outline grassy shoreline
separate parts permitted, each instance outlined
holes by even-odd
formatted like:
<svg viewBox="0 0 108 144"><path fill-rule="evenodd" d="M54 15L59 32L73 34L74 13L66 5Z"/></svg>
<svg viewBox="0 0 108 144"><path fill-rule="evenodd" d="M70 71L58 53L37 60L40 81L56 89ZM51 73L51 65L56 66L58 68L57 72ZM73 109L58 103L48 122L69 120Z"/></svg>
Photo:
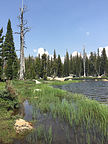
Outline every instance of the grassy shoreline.
<svg viewBox="0 0 108 144"><path fill-rule="evenodd" d="M50 85L62 84L66 84L69 82L52 82L48 84L42 84L36 85L35 82L27 81L12 81L12 84L13 86L16 90L19 96L19 100L20 102L26 100L24 99L28 99L32 105L42 113L44 114L51 113L54 119L58 117L58 118L62 119L72 127L74 126L83 129L82 127L84 127L87 132L87 137L92 137L92 139L95 139L98 131L99 135L100 135L100 139L98 143L102 144L106 143L108 136L108 107L94 100L91 100L82 95L76 94L72 94L63 90L51 88ZM33 116L36 120L37 115L38 114L34 112ZM92 136L90 131L94 131L94 136ZM40 91L35 91L36 89L40 89ZM71 82L70 80L69 84ZM80 81L75 81L78 82Z"/></svg>

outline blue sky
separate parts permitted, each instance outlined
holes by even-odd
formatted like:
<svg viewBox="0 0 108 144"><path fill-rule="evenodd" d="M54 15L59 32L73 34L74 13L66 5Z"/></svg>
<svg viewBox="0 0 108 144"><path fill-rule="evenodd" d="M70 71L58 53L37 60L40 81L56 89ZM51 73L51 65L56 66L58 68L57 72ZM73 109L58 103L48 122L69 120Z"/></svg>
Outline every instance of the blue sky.
<svg viewBox="0 0 108 144"><path fill-rule="evenodd" d="M86 47L86 51L88 52L93 51L97 51L98 46L99 47L103 47L108 46L108 0L24 0L24 4L28 6L28 10L25 14L25 19L29 20L28 21L28 25L31 27L31 31L26 35L26 43L27 49L25 49L25 56L31 55L36 56L37 54L33 51L34 49L38 50L40 47L45 49L50 53L48 54L53 54L54 49L55 49L57 54L61 54L61 56L64 56L66 52L67 49L70 54L74 51L82 52L82 48L84 44ZM17 24L18 26L18 21L17 17L19 14L19 9L21 6L22 0L1 0L0 15L0 28L3 27L4 29L4 34L6 33L6 29L8 20L10 18L11 20L13 32L14 32L18 31ZM19 36L14 34L14 40L16 49L18 50L20 46L19 45ZM19 55L19 52L16 53Z"/></svg>

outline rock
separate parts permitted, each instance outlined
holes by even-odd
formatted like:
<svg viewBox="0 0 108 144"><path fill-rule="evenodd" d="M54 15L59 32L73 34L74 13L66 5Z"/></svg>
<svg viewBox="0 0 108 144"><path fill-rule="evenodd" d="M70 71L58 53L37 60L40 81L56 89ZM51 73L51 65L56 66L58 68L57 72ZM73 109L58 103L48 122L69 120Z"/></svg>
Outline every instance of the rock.
<svg viewBox="0 0 108 144"><path fill-rule="evenodd" d="M65 79L66 78L61 78L55 77L54 80L60 81L64 81Z"/></svg>
<svg viewBox="0 0 108 144"><path fill-rule="evenodd" d="M47 77L48 80L53 80L55 78L51 77Z"/></svg>
<svg viewBox="0 0 108 144"><path fill-rule="evenodd" d="M28 130L32 130L33 128L32 124L31 123L26 121L22 119L18 119L17 121L16 119L16 122L14 126L14 130L15 129L17 133L23 132Z"/></svg>
<svg viewBox="0 0 108 144"><path fill-rule="evenodd" d="M34 92L39 91L41 91L41 89L34 89Z"/></svg>
<svg viewBox="0 0 108 144"><path fill-rule="evenodd" d="M33 79L34 80L31 80L36 82L36 84L40 84L42 83L37 80Z"/></svg>

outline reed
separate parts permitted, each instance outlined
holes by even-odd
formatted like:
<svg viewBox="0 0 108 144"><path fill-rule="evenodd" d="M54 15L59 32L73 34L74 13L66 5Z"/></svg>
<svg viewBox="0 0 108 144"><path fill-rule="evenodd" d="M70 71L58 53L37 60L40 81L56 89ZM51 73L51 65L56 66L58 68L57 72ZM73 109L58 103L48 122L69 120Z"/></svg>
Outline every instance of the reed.
<svg viewBox="0 0 108 144"><path fill-rule="evenodd" d="M98 102L94 100L91 100L84 96L79 94L72 94L68 92L58 89L56 89L50 86L52 84L50 83L37 85L33 82L25 81L12 81L12 83L13 87L17 90L19 97L20 101L23 101L24 99L28 99L32 105L42 113L44 114L49 113L51 113L54 119L58 118L63 120L64 121L69 124L70 127L75 128L75 129L80 128L83 134L84 130L87 133L86 138L89 144L90 143L90 139L91 137L95 139L98 139L96 138L97 132L100 136L100 140L99 138L98 143L105 143L108 138L108 106L101 104ZM34 112L33 115L34 118L36 118L38 114L38 112ZM51 141L51 129L49 132L49 141ZM34 91L35 89L39 89L42 91L35 91L35 94ZM76 135L76 143L78 143L78 140ZM51 83L53 84L55 84L55 81L54 83ZM58 82L56 82L57 85Z"/></svg>

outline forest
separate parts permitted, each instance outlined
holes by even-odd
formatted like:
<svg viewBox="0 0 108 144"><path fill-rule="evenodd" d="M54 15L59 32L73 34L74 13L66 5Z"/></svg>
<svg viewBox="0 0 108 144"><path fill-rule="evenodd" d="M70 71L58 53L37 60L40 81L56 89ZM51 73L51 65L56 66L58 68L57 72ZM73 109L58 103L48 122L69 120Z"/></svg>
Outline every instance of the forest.
<svg viewBox="0 0 108 144"><path fill-rule="evenodd" d="M41 56L39 55L35 57L29 55L29 57L25 57L25 73L24 75L25 79L29 79L42 78L46 81L47 77L60 77L69 76L70 74L76 77L79 77L84 76L84 60L83 55L79 54L81 55L77 54L76 56L73 56L66 51L64 62L62 62L61 57L60 55L56 55L56 51L54 49L54 52L53 57L49 58L51 57L45 54L45 53ZM13 32L10 19L8 21L7 27L7 31L5 37L3 34L3 28L1 28L0 33L0 79L3 80L10 79L8 80L17 79L19 78L19 76L20 60L17 55L16 52L14 43ZM87 77L90 76L96 77L97 76L108 76L108 58L106 54L105 48L104 47L100 56L99 50L98 48L97 52L90 52L90 55L89 58L85 52L85 73Z"/></svg>

